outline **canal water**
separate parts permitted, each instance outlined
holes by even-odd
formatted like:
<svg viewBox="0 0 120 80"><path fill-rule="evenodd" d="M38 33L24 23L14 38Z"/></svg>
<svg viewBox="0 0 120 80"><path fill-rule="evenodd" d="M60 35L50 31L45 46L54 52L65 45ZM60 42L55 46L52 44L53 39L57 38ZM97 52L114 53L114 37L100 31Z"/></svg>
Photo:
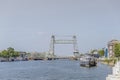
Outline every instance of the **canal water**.
<svg viewBox="0 0 120 80"><path fill-rule="evenodd" d="M62 60L55 60L51 61L28 61L12 62L0 62L0 80L105 80L106 76L112 72L112 67L98 63L97 67L88 68L84 67L80 67L79 61Z"/></svg>

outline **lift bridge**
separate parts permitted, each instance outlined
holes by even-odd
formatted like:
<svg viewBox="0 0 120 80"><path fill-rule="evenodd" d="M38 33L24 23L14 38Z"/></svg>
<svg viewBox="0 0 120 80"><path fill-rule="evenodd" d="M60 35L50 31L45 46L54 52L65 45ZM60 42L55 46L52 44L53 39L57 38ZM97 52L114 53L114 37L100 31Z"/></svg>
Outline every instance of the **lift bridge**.
<svg viewBox="0 0 120 80"><path fill-rule="evenodd" d="M56 36L54 35L52 35L51 38L50 45L49 54L50 56L48 57L55 58L55 49L54 51L55 47L55 44L73 44L73 53L74 57L77 57L79 54L77 43L77 41L76 36L61 36L65 38L69 37L71 39L56 39ZM59 36L57 36L57 37L58 37Z"/></svg>

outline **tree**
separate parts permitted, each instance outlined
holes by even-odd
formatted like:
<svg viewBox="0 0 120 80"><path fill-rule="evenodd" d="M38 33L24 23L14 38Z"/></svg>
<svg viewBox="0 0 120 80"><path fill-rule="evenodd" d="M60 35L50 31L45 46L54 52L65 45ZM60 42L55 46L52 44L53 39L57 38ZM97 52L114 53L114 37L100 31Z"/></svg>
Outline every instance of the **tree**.
<svg viewBox="0 0 120 80"><path fill-rule="evenodd" d="M120 57L120 43L116 43L114 46L113 50L115 54L115 57Z"/></svg>
<svg viewBox="0 0 120 80"><path fill-rule="evenodd" d="M93 49L95 50L91 50L90 53L93 54L95 52L97 52L97 49Z"/></svg>
<svg viewBox="0 0 120 80"><path fill-rule="evenodd" d="M15 51L13 51L15 52L11 54L11 57L17 58L16 57L20 56L19 52Z"/></svg>
<svg viewBox="0 0 120 80"><path fill-rule="evenodd" d="M105 50L101 49L99 50L98 51L98 52L100 56L104 56L104 51Z"/></svg>
<svg viewBox="0 0 120 80"><path fill-rule="evenodd" d="M15 58L19 56L19 53L18 52L13 49L15 48L10 47L8 48L6 49L8 50L4 50L0 53L0 57L7 58L8 62L9 60L10 57L14 57Z"/></svg>
<svg viewBox="0 0 120 80"><path fill-rule="evenodd" d="M1 57L7 58L8 57L8 53L7 50L3 50L1 53Z"/></svg>
<svg viewBox="0 0 120 80"><path fill-rule="evenodd" d="M9 60L9 54L7 50L3 50L1 53L1 57L6 58L7 58L8 62Z"/></svg>
<svg viewBox="0 0 120 80"><path fill-rule="evenodd" d="M8 54L9 52L9 57L14 57L15 58L19 56L19 52L15 51L14 48L10 47L8 49L7 47Z"/></svg>
<svg viewBox="0 0 120 80"><path fill-rule="evenodd" d="M10 47L8 48L7 49L7 50L9 57L13 57L12 56L14 53L14 48Z"/></svg>

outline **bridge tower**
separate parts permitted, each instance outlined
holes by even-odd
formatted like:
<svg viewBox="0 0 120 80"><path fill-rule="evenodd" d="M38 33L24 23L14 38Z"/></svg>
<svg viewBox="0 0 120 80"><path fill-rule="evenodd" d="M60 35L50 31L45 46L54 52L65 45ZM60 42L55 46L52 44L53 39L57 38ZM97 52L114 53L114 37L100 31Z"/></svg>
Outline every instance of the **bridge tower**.
<svg viewBox="0 0 120 80"><path fill-rule="evenodd" d="M55 55L55 51L54 53L55 49L54 51L55 45L56 44L73 44L74 53L73 51L73 53L75 57L79 55L79 53L78 49L76 36L71 36L70 35L71 39L56 39L56 37L57 36L53 35L51 37L50 48L49 53L53 58ZM69 37L65 36L63 37Z"/></svg>
<svg viewBox="0 0 120 80"><path fill-rule="evenodd" d="M76 36L73 36L73 44L74 52L73 52L75 57L77 57L79 54L77 43L77 41Z"/></svg>

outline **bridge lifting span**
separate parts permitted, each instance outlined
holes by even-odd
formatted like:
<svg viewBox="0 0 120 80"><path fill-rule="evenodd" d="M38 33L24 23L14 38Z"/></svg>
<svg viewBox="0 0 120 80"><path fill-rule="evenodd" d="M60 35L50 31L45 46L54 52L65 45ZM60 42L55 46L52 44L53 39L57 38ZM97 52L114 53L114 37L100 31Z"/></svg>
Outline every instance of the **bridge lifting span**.
<svg viewBox="0 0 120 80"><path fill-rule="evenodd" d="M55 44L73 44L73 48L74 52L73 53L75 57L79 54L77 43L77 41L76 36L69 36L70 37L72 38L70 39L56 39L56 37L57 36L53 35L51 37L50 47L49 54L53 56L55 56L55 49L54 51L55 47ZM64 37L66 37L65 35ZM68 36L67 36L67 37L68 37Z"/></svg>

